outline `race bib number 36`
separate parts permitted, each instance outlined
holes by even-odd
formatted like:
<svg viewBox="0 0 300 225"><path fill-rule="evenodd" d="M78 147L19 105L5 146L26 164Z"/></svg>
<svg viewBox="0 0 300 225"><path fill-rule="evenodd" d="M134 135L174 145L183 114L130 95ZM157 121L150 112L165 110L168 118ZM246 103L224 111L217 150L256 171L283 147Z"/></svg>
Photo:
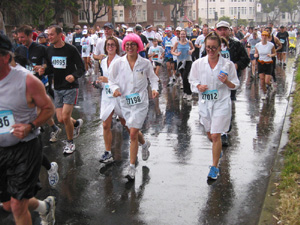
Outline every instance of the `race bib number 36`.
<svg viewBox="0 0 300 225"><path fill-rule="evenodd" d="M126 97L127 104L130 105L134 105L142 103L139 93L135 93L133 94L128 95L124 96Z"/></svg>
<svg viewBox="0 0 300 225"><path fill-rule="evenodd" d="M208 90L202 93L202 100L206 101L206 100L210 101L217 100L218 98L218 90Z"/></svg>
<svg viewBox="0 0 300 225"><path fill-rule="evenodd" d="M53 56L52 59L52 64L54 68L59 69L66 69L67 63L67 57L61 56Z"/></svg>
<svg viewBox="0 0 300 225"><path fill-rule="evenodd" d="M15 123L15 122L12 111L11 110L7 110L5 111L0 111L0 135L3 134L9 133L12 128L12 127Z"/></svg>

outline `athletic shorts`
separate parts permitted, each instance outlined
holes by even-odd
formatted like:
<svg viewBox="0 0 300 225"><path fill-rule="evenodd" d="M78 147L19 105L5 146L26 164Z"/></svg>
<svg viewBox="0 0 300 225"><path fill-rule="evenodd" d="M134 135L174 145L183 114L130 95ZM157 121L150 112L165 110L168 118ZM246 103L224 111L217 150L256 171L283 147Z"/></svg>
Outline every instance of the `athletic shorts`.
<svg viewBox="0 0 300 225"><path fill-rule="evenodd" d="M62 108L64 104L66 104L75 105L77 101L78 93L78 89L74 88L75 89L61 90L54 90L54 94L55 98L54 99L54 103L56 108Z"/></svg>
<svg viewBox="0 0 300 225"><path fill-rule="evenodd" d="M263 73L267 75L272 75L272 73L273 63L266 64L262 64L258 62L258 71L259 75L261 73Z"/></svg>
<svg viewBox="0 0 300 225"><path fill-rule="evenodd" d="M165 57L164 60L164 62L168 62L172 63L173 62L173 58L171 58Z"/></svg>
<svg viewBox="0 0 300 225"><path fill-rule="evenodd" d="M281 49L280 49L276 52L281 53L286 53L287 51L287 45L285 44L283 44Z"/></svg>
<svg viewBox="0 0 300 225"><path fill-rule="evenodd" d="M29 199L35 196L38 190L42 189L39 182L39 175L42 162L42 147L41 142L39 138L36 138L27 142L21 142L13 146L7 147L4 148L0 147L0 202L5 202L9 201L12 197L19 200L24 199Z"/></svg>
<svg viewBox="0 0 300 225"><path fill-rule="evenodd" d="M251 61L256 60L256 57L255 59L254 54L250 54L250 57Z"/></svg>
<svg viewBox="0 0 300 225"><path fill-rule="evenodd" d="M157 62L154 62L155 66L161 66L161 63Z"/></svg>

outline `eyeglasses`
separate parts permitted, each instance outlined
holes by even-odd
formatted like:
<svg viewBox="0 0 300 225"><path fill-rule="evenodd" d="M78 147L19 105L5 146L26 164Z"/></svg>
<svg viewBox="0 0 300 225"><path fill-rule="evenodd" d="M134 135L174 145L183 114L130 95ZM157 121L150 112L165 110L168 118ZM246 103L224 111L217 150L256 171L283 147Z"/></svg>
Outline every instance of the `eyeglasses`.
<svg viewBox="0 0 300 225"><path fill-rule="evenodd" d="M108 42L107 47L116 47L116 45L114 44L109 44Z"/></svg>
<svg viewBox="0 0 300 225"><path fill-rule="evenodd" d="M131 43L126 43L125 46L127 47L131 47L132 48L138 45L136 44L138 43L133 42Z"/></svg>
<svg viewBox="0 0 300 225"><path fill-rule="evenodd" d="M216 51L217 50L219 46L218 47L212 46L213 47L208 46L204 47L206 48L206 51Z"/></svg>

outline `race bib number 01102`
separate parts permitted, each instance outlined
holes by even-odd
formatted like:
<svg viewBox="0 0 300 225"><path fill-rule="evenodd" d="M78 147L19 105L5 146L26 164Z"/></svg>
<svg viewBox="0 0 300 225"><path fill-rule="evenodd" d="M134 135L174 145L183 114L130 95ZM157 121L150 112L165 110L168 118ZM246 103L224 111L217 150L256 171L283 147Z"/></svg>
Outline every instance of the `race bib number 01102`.
<svg viewBox="0 0 300 225"><path fill-rule="evenodd" d="M66 69L67 63L67 57L61 56L53 56L51 61L54 68L59 69Z"/></svg>
<svg viewBox="0 0 300 225"><path fill-rule="evenodd" d="M11 110L7 110L5 111L0 111L0 135L3 134L9 133L12 128L12 127L15 123L15 122L12 111Z"/></svg>
<svg viewBox="0 0 300 225"><path fill-rule="evenodd" d="M208 90L202 93L202 100L206 101L206 100L210 101L217 100L218 98L218 90Z"/></svg>
<svg viewBox="0 0 300 225"><path fill-rule="evenodd" d="M142 103L139 93L136 93L128 95L124 96L126 97L127 104L133 106L131 105L136 105Z"/></svg>

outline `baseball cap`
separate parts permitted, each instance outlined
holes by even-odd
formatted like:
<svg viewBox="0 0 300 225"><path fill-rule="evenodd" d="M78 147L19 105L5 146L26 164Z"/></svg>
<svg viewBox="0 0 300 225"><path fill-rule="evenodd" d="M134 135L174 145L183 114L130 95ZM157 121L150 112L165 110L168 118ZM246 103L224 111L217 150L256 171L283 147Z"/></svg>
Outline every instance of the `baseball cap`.
<svg viewBox="0 0 300 225"><path fill-rule="evenodd" d="M87 26L85 25L82 27L85 29L87 29Z"/></svg>
<svg viewBox="0 0 300 225"><path fill-rule="evenodd" d="M134 28L130 27L125 31L128 32L133 32L133 29Z"/></svg>
<svg viewBox="0 0 300 225"><path fill-rule="evenodd" d="M167 27L165 30L166 33L170 32L171 30L172 32L172 28L171 27Z"/></svg>
<svg viewBox="0 0 300 225"><path fill-rule="evenodd" d="M135 30L138 31L142 31L143 29L141 25L137 24L135 27Z"/></svg>
<svg viewBox="0 0 300 225"><path fill-rule="evenodd" d="M76 25L75 28L75 30L77 30L81 29L81 26L80 25Z"/></svg>
<svg viewBox="0 0 300 225"><path fill-rule="evenodd" d="M84 35L88 33L88 31L86 29L82 31L83 36Z"/></svg>
<svg viewBox="0 0 300 225"><path fill-rule="evenodd" d="M114 29L114 27L112 23L107 22L107 23L104 24L103 28L108 27L110 29Z"/></svg>
<svg viewBox="0 0 300 225"><path fill-rule="evenodd" d="M224 21L219 21L221 22L217 23L216 28L219 29L217 28L224 27L229 28L230 26L230 24L228 22Z"/></svg>
<svg viewBox="0 0 300 225"><path fill-rule="evenodd" d="M182 31L182 28L181 27L177 27L176 30L177 31Z"/></svg>
<svg viewBox="0 0 300 225"><path fill-rule="evenodd" d="M45 33L40 33L38 36L38 38L48 38L47 34Z"/></svg>
<svg viewBox="0 0 300 225"><path fill-rule="evenodd" d="M12 47L11 41L9 39L6 35L0 34L0 49L2 49L6 50L11 51Z"/></svg>

